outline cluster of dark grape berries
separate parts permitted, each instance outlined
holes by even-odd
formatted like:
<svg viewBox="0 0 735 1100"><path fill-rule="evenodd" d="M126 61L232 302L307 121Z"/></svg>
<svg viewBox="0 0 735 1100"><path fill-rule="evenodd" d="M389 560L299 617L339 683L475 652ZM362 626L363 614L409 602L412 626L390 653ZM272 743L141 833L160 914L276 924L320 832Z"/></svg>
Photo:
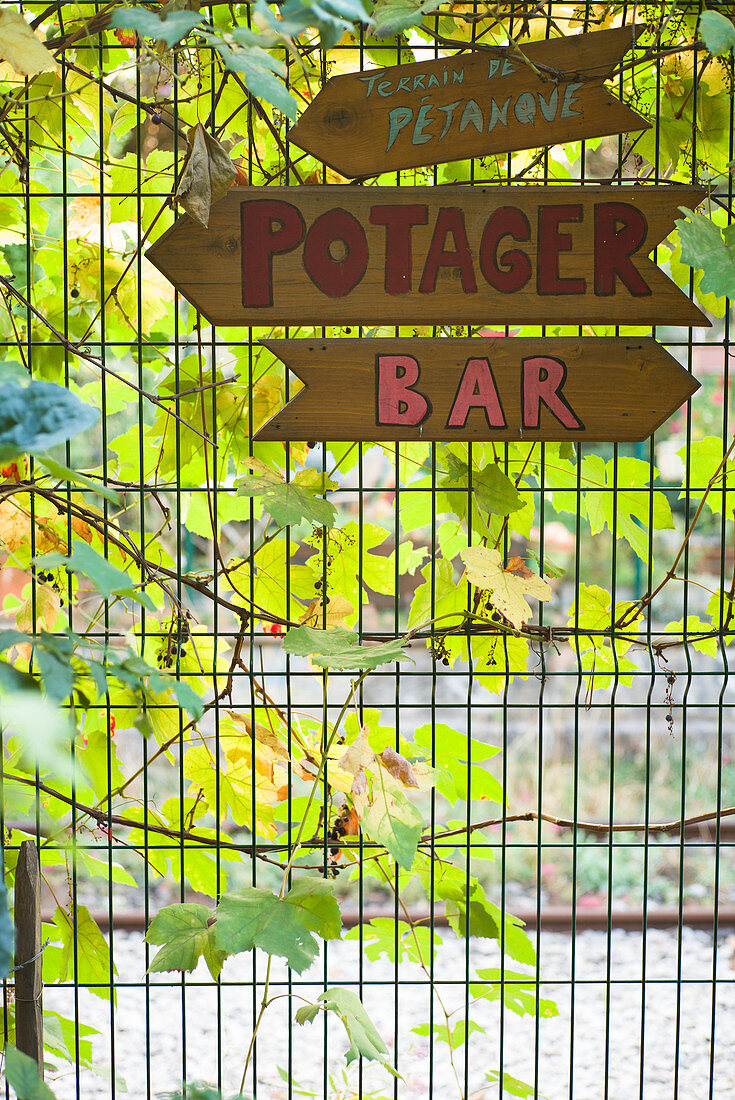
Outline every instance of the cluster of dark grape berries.
<svg viewBox="0 0 735 1100"><path fill-rule="evenodd" d="M435 660L442 663L446 666L449 666L450 662L449 652L445 643L443 640L435 640L432 645L432 652Z"/></svg>
<svg viewBox="0 0 735 1100"><path fill-rule="evenodd" d="M170 635L165 646L160 653L157 660L158 668L172 668L176 659L183 659L187 656L186 642L190 637L190 629L187 616L178 620L176 634Z"/></svg>

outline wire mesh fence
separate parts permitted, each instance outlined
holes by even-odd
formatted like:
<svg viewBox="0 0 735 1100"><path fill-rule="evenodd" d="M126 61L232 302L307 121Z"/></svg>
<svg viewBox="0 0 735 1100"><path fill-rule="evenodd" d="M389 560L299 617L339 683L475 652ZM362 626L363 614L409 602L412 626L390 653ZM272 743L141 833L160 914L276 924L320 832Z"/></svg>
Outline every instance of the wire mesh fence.
<svg viewBox="0 0 735 1100"><path fill-rule="evenodd" d="M114 4L1 4L0 39L6 66L0 110L4 383L55 382L100 416L60 446L17 446L0 485L3 617L3 692L17 707L3 718L2 832L7 883L12 886L20 843L32 836L41 855L46 1076L57 1097L157 1096L200 1080L227 1096L403 1097L725 1098L735 1086L731 1033L735 996L731 638L734 595L729 321L725 293L685 260L676 232L655 251L656 260L707 312L712 328L530 325L245 328L210 325L151 264L144 253L174 223L198 125L234 163L234 187L344 184L337 172L289 142L289 100L302 112L329 76L640 22L643 31L614 78L616 94L652 122L648 131L390 173L356 186L534 185L709 183L705 213L722 229L731 225L732 57L701 45L698 4L548 3L429 5L380 35L345 3L311 11L301 30L269 24L267 4L171 4L119 15ZM314 335L364 342L379 336L500 338L653 335L701 382L701 391L645 443L253 443L253 435L301 385L262 340ZM467 545L493 546L514 578L538 573L550 592L513 625L463 577ZM8 27L20 17L53 62L13 60ZM301 627L353 632L340 651L299 648L288 636ZM14 1044L17 1005L12 972L4 983L4 1036ZM394 646L383 659L344 656L352 644ZM203 171L212 197L218 152L210 147ZM291 893L316 880L318 904ZM74 725L57 731L49 699ZM23 757L22 739L40 745L35 763ZM26 672L42 682L43 696L29 694Z"/></svg>

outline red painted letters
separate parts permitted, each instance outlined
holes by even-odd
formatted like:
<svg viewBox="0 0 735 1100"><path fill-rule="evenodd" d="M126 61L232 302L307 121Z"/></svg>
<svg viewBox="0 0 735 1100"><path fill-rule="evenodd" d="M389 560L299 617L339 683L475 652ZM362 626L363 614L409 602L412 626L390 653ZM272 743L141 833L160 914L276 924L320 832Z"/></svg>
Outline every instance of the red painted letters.
<svg viewBox="0 0 735 1100"><path fill-rule="evenodd" d="M376 408L377 424L384 425L418 426L424 420L431 410L431 404L424 396L413 389L420 376L419 364L415 358L407 355L378 355L376 359Z"/></svg>

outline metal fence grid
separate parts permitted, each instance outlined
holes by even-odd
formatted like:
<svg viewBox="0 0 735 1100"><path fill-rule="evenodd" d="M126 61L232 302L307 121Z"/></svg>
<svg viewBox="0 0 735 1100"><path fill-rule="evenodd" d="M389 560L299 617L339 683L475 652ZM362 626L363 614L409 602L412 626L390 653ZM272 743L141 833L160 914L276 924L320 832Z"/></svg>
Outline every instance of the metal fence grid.
<svg viewBox="0 0 735 1100"><path fill-rule="evenodd" d="M619 682L616 647L610 687L590 686L595 653L576 647L563 613L584 583L601 584L618 600L640 598L653 589L695 515L705 485L687 483L681 501L673 452L703 435L730 437L728 312L711 330L651 330L706 388L647 444L575 447L577 515L561 517L550 504L554 481L542 462L534 495L539 566L561 554L565 564L564 599L537 609L542 638L531 661L495 695L478 685L472 660L448 667L418 641L411 647L415 665L385 666L358 689L358 708L378 708L382 722L405 734L428 723L433 738L443 722L501 750L494 765L507 797L507 807L471 798L455 812L460 822L496 822L462 840L468 873L481 874L502 913L520 911L529 922L537 956L533 981L538 997L553 996L562 1011L561 1022L535 1017L525 1029L500 1005L485 1036L470 1036L456 1056L455 1096L503 1096L501 1087L484 1082L484 1069L499 1067L528 1081L535 1097L723 1099L735 1086L731 1047L733 977L726 928L735 913L731 833L722 814L733 794L729 628L721 633L713 657L697 652L684 629L679 648L660 649L663 624L702 613L710 591L727 590L732 570L732 520L723 483L721 512L683 549L676 576L698 582L670 584L658 619L646 618L629 688ZM224 517L221 542L229 558L248 558L258 526L253 503L241 499L213 459L206 486L189 478L188 406L175 399L169 441L179 476L156 487L152 445L139 433L137 478L123 476L110 439L120 424L150 425L156 410L147 400L155 351L172 363L172 394L191 388L187 356L201 354L210 376L198 413L214 424L227 397L220 370L234 361L251 394L262 384L258 330L219 331L194 324L193 312L164 287L145 280L143 226L174 222L169 184L158 190L154 165L163 151L181 165L189 107L175 80L161 94L172 111L172 129L152 122L151 72L144 65L109 83L107 77L130 47L91 37L89 67L101 73L89 98L90 147L43 154L30 142L31 113L0 176L0 204L22 208L27 241L24 283L34 307L39 251L53 244L63 262L64 306L55 335L20 313L22 358L32 376L45 377L50 344L62 358L65 383L98 387L103 415L97 431L67 444L66 464L101 468L102 479L137 502L125 519L143 553L158 536L173 559L171 589L221 657L208 719L214 736L231 708L257 722L272 704L285 714L336 718L349 692L349 675L321 676L284 652L266 623L253 618L239 637L234 619L181 577L209 577L214 595L221 594L216 547L186 522L207 500ZM145 975L154 950L126 928L140 913L144 927L164 903L193 896L186 865L203 846L143 833L134 889L113 883L111 864L130 849L115 831L78 833L67 880L72 903L88 905L107 929L112 961L106 1002L89 996L90 982L60 982L45 990L45 1006L102 1030L94 1061L111 1066L108 1083L81 1069L54 1084L59 1097L117 1096L116 1072L129 1079L130 1095L151 1097L177 1082L205 1077L227 1094L235 1089L265 981L263 960L247 957L215 983L208 975ZM361 1067L341 1081L342 1035L330 1025L295 1028L288 998L272 1008L245 1084L254 1096L450 1096L445 1048L409 1031L419 1022L435 1023L436 992L453 1000L468 1029L476 1011L469 988L474 967L491 964L485 943L466 938L419 976L399 963L368 959L365 926L357 923L356 939L322 947L318 970L304 978L277 968L271 988L292 995L317 993L336 980L359 993L389 1039L396 1080ZM381 524L396 551L411 530L401 517L417 514L416 497L430 501L425 545L436 547L441 525L436 444L427 446L419 489L400 474L411 460L402 447L357 445L333 495L341 520L357 521L359 586L370 547L366 524ZM612 535L591 537L581 524L582 460L591 451L611 460L613 515L621 492L638 492L617 477L622 458L641 458L675 508L677 531L655 531L651 504L647 562ZM177 762L174 774L151 740L131 736L116 745L129 770L142 769L134 794L146 824L164 796L178 798L184 814L189 781ZM250 856L268 846L253 834L228 836L218 817L210 849L217 894L224 879L270 885L267 865ZM390 638L407 630L411 579L401 576L396 552L391 591L358 604L357 630L367 639ZM637 179L643 172L625 138L581 146L576 164L582 184ZM91 247L83 263L69 223L87 217L89 242L109 236L108 210L124 202L139 230L118 270L104 265ZM360 870L351 881L339 880L345 912L402 917L401 901ZM523 154L469 165L461 180L518 183L551 175L548 152L532 168ZM106 5L26 3L22 12L64 34L65 19L100 17ZM154 656L169 644L173 672L184 677L180 627L156 629L139 620L142 652ZM396 48L359 40L339 46L356 68L402 61ZM575 9L586 29L594 29L603 5L552 2L535 6L547 12L546 35ZM285 141L283 171L272 185L335 181L327 167L306 180L303 154ZM95 317L85 326L75 304L87 263L100 283ZM26 824L47 856L58 848L44 826L42 783ZM81 854L87 850L106 860L110 873L102 895L81 871ZM108 316L126 293L130 340L108 339ZM121 618L109 607L93 628L94 638L115 642ZM334 474L338 451L320 444L309 450L309 465ZM711 812L716 816L702 825L656 833L647 826ZM242 92L243 131L252 136L265 112ZM564 908L571 914L563 942L544 930L545 917ZM249 179L261 183L254 139L237 150ZM120 412L114 370L139 388L136 401ZM166 309L148 337L139 322L157 292ZM653 20L664 4L619 4L619 14ZM17 849L19 825L3 806L6 859ZM131 112L110 156L109 119L124 106ZM207 127L215 133L225 120L214 80ZM315 85L331 72L327 57L315 51L309 58ZM124 147L136 157L124 187L114 165ZM665 183L658 127L649 179ZM636 831L586 830L582 823L640 822ZM157 877L147 860L166 856L179 873ZM692 903L708 931L695 941L687 927ZM74 62L60 59L59 79L65 92L74 84ZM439 43L411 43L416 60L439 56ZM693 1021L688 1006L702 988L710 1010ZM438 858L458 841L433 835L427 849ZM286 532L285 554L300 569L301 543ZM426 817L436 834L447 830L432 797ZM646 924L665 908L671 931L659 934ZM85 814L73 797L67 822L75 834ZM728 181L711 201L729 210L733 187ZM533 4L503 5L519 13L509 26L515 33ZM176 760L183 754L186 716L173 708L180 729ZM65 890L65 872L47 868L48 883ZM286 580L285 618L300 617ZM440 923L427 919L428 936L450 938ZM626 910L641 931L617 932ZM65 134L67 104L63 97L53 103ZM447 178L438 167L421 178L438 186ZM330 842L325 834L316 862L328 865ZM399 172L388 183L414 184L414 172ZM663 963L656 947L663 935L673 944ZM8 358L17 355L17 342L4 326ZM370 331L353 326L344 339L369 339ZM251 670L268 691L268 701L253 690ZM583 933L594 908L602 930ZM115 760L108 752L109 794L114 790ZM692 1043L707 1051L694 1065ZM230 668L233 643L243 664ZM70 503L84 491L67 485ZM682 164L673 178L690 183ZM226 862L233 843L240 863ZM251 441L255 412L246 413Z"/></svg>

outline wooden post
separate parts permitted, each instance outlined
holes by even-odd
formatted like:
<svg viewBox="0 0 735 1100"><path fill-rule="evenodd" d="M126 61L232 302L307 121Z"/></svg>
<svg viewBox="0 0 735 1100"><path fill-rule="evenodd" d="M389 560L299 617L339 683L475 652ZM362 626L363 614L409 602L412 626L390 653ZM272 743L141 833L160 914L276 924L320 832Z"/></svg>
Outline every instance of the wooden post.
<svg viewBox="0 0 735 1100"><path fill-rule="evenodd" d="M29 839L22 842L19 852L15 881L15 907L14 911L16 939L15 961L16 1045L18 1049L35 1060L43 1077L42 967L41 938L40 865L35 841Z"/></svg>

